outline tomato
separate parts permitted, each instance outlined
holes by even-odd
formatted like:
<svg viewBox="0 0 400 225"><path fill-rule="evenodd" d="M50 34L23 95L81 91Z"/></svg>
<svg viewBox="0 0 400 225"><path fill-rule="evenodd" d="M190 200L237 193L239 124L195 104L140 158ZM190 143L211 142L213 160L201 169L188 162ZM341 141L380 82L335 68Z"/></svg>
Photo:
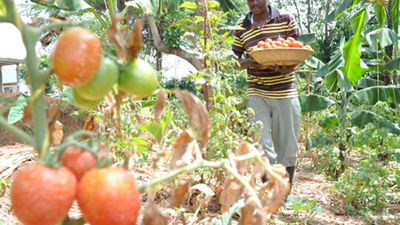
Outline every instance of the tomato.
<svg viewBox="0 0 400 225"><path fill-rule="evenodd" d="M292 46L292 47L301 48L303 47L303 44L299 41L293 41Z"/></svg>
<svg viewBox="0 0 400 225"><path fill-rule="evenodd" d="M101 103L103 99L95 100L88 100L79 95L78 90L77 92L76 88L72 88L72 93L74 101L74 104L78 106L79 107L86 109L91 109L95 107Z"/></svg>
<svg viewBox="0 0 400 225"><path fill-rule="evenodd" d="M286 40L290 40L288 41L292 42L296 40L292 37L287 37Z"/></svg>
<svg viewBox="0 0 400 225"><path fill-rule="evenodd" d="M112 60L108 58L103 57L101 61L100 66L94 78L85 84L76 88L76 90L80 96L88 100L97 100L101 99L111 90L113 86L118 80L118 74L119 72L117 64Z"/></svg>
<svg viewBox="0 0 400 225"><path fill-rule="evenodd" d="M17 218L25 225L53 225L58 223L66 217L75 197L77 185L76 177L66 167L60 167L56 169L44 166L37 163L33 163L23 167L17 171L16 175L11 187L11 201L13 210Z"/></svg>
<svg viewBox="0 0 400 225"><path fill-rule="evenodd" d="M158 85L158 81L157 76L154 70L149 63L140 59L136 59L131 62L124 68L120 74L119 79L119 88L123 91L135 95L139 97L147 97L151 95L156 89Z"/></svg>
<svg viewBox="0 0 400 225"><path fill-rule="evenodd" d="M258 49L259 48L263 48L264 46L264 41L259 41L257 44Z"/></svg>
<svg viewBox="0 0 400 225"><path fill-rule="evenodd" d="M102 55L102 50L100 40L93 32L81 27L72 27L65 30L58 40L51 57L51 61L54 72L64 84L74 87L81 86L93 78L99 68Z"/></svg>
<svg viewBox="0 0 400 225"><path fill-rule="evenodd" d="M83 150L80 149L74 146L69 146L64 152L61 158L61 160L62 164L66 167L72 172L73 172L77 179L78 180L80 180L83 175L89 170L97 167L97 162L95 156L91 153L87 151ZM105 153L99 152L99 157Z"/></svg>
<svg viewBox="0 0 400 225"><path fill-rule="evenodd" d="M77 191L77 196L78 204L83 214L85 220L92 225L135 225L140 207L139 193L134 180L130 174L122 168L108 167L106 168L89 170L82 178L79 183Z"/></svg>

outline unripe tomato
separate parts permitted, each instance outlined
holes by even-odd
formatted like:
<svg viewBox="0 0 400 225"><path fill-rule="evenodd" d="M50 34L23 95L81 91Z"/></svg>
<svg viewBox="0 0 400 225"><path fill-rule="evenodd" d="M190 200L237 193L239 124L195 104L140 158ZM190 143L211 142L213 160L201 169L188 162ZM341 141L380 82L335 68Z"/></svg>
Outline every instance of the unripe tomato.
<svg viewBox="0 0 400 225"><path fill-rule="evenodd" d="M77 185L77 182L75 177L71 171L64 167L60 167L56 169L44 166L37 163L33 163L22 168L17 172L11 187L11 201L13 210L17 218L25 225L53 225L58 223L66 217L75 197Z"/></svg>
<svg viewBox="0 0 400 225"><path fill-rule="evenodd" d="M52 54L51 61L54 72L62 82L70 86L75 87L80 86L84 84L94 77L99 67L102 55L102 50L99 38L91 31L81 27L73 27L66 29L60 37Z"/></svg>
<svg viewBox="0 0 400 225"><path fill-rule="evenodd" d="M139 97L147 97L151 95L156 89L158 85L158 81L157 76L154 70L149 63L143 60L139 59L135 59L135 60L129 63L122 71L119 77L119 88L123 91L127 93L135 95Z"/></svg>
<svg viewBox="0 0 400 225"><path fill-rule="evenodd" d="M92 225L135 225L140 207L139 193L134 180L130 174L125 170L121 168L107 167L108 168L96 169L91 170L84 175L80 181L78 186L77 195L78 204L83 214L85 220Z"/></svg>
<svg viewBox="0 0 400 225"><path fill-rule="evenodd" d="M78 180L80 180L83 175L89 170L97 167L97 162L95 156L91 153L87 151L82 150L74 146L69 146L64 152L61 158L61 160L62 164L66 167L72 172L73 172L77 179Z"/></svg>
<svg viewBox="0 0 400 225"><path fill-rule="evenodd" d="M95 107L101 103L103 99L95 100L88 100L79 95L78 90L77 92L76 88L72 88L72 95L74 100L74 104L84 109L91 109Z"/></svg>
<svg viewBox="0 0 400 225"><path fill-rule="evenodd" d="M76 88L76 90L80 96L88 100L96 100L103 99L106 94L110 91L113 86L118 80L118 74L119 72L117 64L112 60L104 56L101 61L100 66L95 76L89 81L85 84Z"/></svg>

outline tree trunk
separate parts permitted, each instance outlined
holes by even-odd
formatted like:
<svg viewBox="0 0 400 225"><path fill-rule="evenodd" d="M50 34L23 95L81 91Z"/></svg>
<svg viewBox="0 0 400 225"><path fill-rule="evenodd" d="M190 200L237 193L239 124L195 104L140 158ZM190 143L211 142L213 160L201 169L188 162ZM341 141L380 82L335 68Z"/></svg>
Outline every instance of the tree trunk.
<svg viewBox="0 0 400 225"><path fill-rule="evenodd" d="M312 11L311 7L311 3L310 0L307 0L307 21L306 28L309 34L310 32L311 34L311 22L310 15L312 14L311 9Z"/></svg>
<svg viewBox="0 0 400 225"><path fill-rule="evenodd" d="M298 23L301 33L303 33L302 27L301 16L299 8L297 2L297 0L294 0L293 2L295 6L297 14L297 19Z"/></svg>
<svg viewBox="0 0 400 225"><path fill-rule="evenodd" d="M164 43L161 38L154 17L148 16L147 19L149 23L150 33L151 33L154 45L157 51L163 53L172 54L180 57L184 59L194 66L197 70L201 70L202 66L201 61L198 57L197 55L187 52L184 50L180 48L171 47Z"/></svg>

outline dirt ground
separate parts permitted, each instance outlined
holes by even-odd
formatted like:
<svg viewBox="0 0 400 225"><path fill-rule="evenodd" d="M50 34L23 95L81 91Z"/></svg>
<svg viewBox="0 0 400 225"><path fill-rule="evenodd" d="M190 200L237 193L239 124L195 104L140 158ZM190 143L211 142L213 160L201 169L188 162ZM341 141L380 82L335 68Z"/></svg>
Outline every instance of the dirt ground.
<svg viewBox="0 0 400 225"><path fill-rule="evenodd" d="M269 218L269 224L310 224L314 225L331 224L345 225L356 224L400 224L392 221L400 216L400 206L393 205L389 207L393 214L389 216L371 215L376 218L375 222L367 222L364 217L358 216L346 215L343 209L334 208L335 201L340 201L331 194L331 181L327 180L326 175L303 169L298 169L295 175L294 186L292 192L293 196L316 201L319 208L327 211L326 212L312 214L311 211L301 210L296 212L282 208L276 213ZM11 180L15 170L22 165L30 162L34 159L35 155L31 147L23 144L16 144L0 147L0 178L4 178ZM176 210L167 210L168 203L168 199L171 194L168 189L162 188L157 194L157 204L159 208L169 219L169 224L183 224L180 215L176 214ZM6 192L0 198L0 222L5 225L10 225L19 224L15 217L13 216L10 204L9 195L9 189L10 185L8 183ZM142 168L134 172L137 182L139 183L149 181L159 176L167 170L160 171L160 174L151 174L147 168ZM75 203L70 212L70 217L75 218L80 217L80 213ZM203 216L210 218L216 217L221 214L216 210L210 210ZM192 224L207 224L197 221ZM142 195L142 200L146 200L146 196ZM307 161L305 157L299 161ZM238 224L235 221L231 224Z"/></svg>

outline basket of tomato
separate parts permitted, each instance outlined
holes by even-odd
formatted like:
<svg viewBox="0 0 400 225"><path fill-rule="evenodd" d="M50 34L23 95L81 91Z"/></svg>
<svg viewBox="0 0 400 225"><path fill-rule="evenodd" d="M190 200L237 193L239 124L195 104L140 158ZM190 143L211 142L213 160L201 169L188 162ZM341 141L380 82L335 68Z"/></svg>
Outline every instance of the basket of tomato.
<svg viewBox="0 0 400 225"><path fill-rule="evenodd" d="M250 56L257 62L262 65L269 66L267 65L288 66L294 66L299 64L306 60L314 52L309 45L303 45L303 42L298 41L291 37L285 38L278 38L275 40L268 38L265 40L259 41L256 46L252 47L250 51Z"/></svg>

